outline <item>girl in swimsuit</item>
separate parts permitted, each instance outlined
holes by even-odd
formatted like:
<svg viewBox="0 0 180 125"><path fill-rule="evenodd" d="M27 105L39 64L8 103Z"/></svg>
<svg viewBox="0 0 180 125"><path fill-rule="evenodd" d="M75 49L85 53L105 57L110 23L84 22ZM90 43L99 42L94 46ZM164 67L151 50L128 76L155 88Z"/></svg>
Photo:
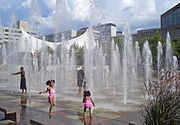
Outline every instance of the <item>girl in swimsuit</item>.
<svg viewBox="0 0 180 125"><path fill-rule="evenodd" d="M92 116L92 114L91 109L93 105L95 108L95 104L90 96L91 96L91 95L90 91L87 91L85 92L84 93L83 101L84 105L84 118L86 118L86 108L89 108L89 113L91 118Z"/></svg>
<svg viewBox="0 0 180 125"><path fill-rule="evenodd" d="M54 98L55 94L55 90L54 86L55 80L50 80L52 81L48 80L46 83L46 85L50 85L49 86L46 91L39 92L39 94L45 93L49 92L49 96L48 97L50 104L49 114L50 116L54 115L52 112L53 105L54 106L56 106L56 103Z"/></svg>

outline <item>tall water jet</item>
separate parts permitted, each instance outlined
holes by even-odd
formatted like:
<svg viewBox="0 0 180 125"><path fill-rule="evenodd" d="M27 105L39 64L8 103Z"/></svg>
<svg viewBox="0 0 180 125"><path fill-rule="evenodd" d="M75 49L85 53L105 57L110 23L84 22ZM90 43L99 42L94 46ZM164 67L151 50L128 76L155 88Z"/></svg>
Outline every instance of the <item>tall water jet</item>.
<svg viewBox="0 0 180 125"><path fill-rule="evenodd" d="M2 78L6 78L5 75L6 75L5 70L5 68L7 64L7 53L5 43L3 43L2 46L1 61L2 59L2 73L4 73L0 75L2 75ZM5 80L1 81L4 83L2 83L4 88L5 84Z"/></svg>
<svg viewBox="0 0 180 125"><path fill-rule="evenodd" d="M134 78L134 82L137 84L137 80L138 72L140 72L140 65L142 64L141 60L140 49L138 40L135 44L135 71L134 76L135 74Z"/></svg>
<svg viewBox="0 0 180 125"><path fill-rule="evenodd" d="M119 74L120 63L120 59L119 50L117 46L117 45L114 44L114 40L112 37L111 48L111 55L110 70L110 80L112 84L113 95L117 94L115 92L116 85L117 83L120 79L119 80L120 76L119 78L120 72Z"/></svg>
<svg viewBox="0 0 180 125"><path fill-rule="evenodd" d="M7 64L7 53L5 43L3 43L2 46L2 62L3 66ZM4 69L4 68L3 67L3 69Z"/></svg>
<svg viewBox="0 0 180 125"><path fill-rule="evenodd" d="M63 34L62 35L62 36L59 35L62 19L64 19L65 16L63 12L64 12L65 9L66 11L65 2L64 0L57 0L56 3L55 13L53 19L54 17L54 25L55 23L54 30L54 38L53 38L55 42L56 45L57 43L58 42L60 42L60 41L58 41L59 39L60 38L61 38L61 49L60 50L61 51L59 57L60 57L60 61L58 63L60 62L60 67L61 69L59 70L63 70L59 73L61 73L61 77L62 83L65 83L66 82L65 78L66 80L66 58L65 45L64 41L65 43L65 38ZM57 59L58 55L55 54L59 53L56 51L60 51L59 50L55 49L53 54L54 62L55 63L55 60ZM61 86L58 86L60 90L61 90ZM54 69L56 73L57 71L56 69ZM55 67L56 64L54 64ZM60 92L63 93L63 92L64 91ZM64 18L61 18L62 17Z"/></svg>
<svg viewBox="0 0 180 125"><path fill-rule="evenodd" d="M89 45L85 43L84 48L84 62L86 73L88 84L87 83L88 87L88 88L93 89L93 69L92 71L93 67L93 50L94 48L89 47Z"/></svg>
<svg viewBox="0 0 180 125"><path fill-rule="evenodd" d="M1 54L0 55L1 62L0 60L0 64L2 64L2 74L1 74L3 79L4 78L5 78L4 74L5 76L5 66L7 63L7 52L4 40L3 28L1 24L1 20L0 22L0 35L2 43L0 48L1 52L0 50ZM3 86L4 88L5 80L2 80L3 84Z"/></svg>
<svg viewBox="0 0 180 125"><path fill-rule="evenodd" d="M130 31L128 24L129 23L125 23L124 28L123 26L124 36L123 51L123 56L122 63L123 73L122 71L123 75L122 74L123 78L122 76L123 81L122 79L123 83L123 91L124 89L123 96L124 104L127 104L127 97L128 95L127 90L129 86L128 87L128 83L132 82L132 72L134 71L132 71L134 67L133 63L134 63L133 53L132 49L133 51L132 43L132 39Z"/></svg>
<svg viewBox="0 0 180 125"><path fill-rule="evenodd" d="M152 55L149 45L148 41L145 41L143 47L143 55L142 53L143 57L143 61L144 69L145 80L147 88L149 88L149 80L151 80L152 76Z"/></svg>
<svg viewBox="0 0 180 125"><path fill-rule="evenodd" d="M176 56L173 56L173 69L177 69L178 65L178 61Z"/></svg>
<svg viewBox="0 0 180 125"><path fill-rule="evenodd" d="M14 35L14 28L18 28L16 26L16 21L15 16L13 13L10 18L9 32L8 35L9 39L8 37L9 41L7 42L8 62L8 66L10 70L10 73L14 72L16 68L16 64L18 64L19 63L17 57L17 49L15 47L17 43L15 42ZM18 84L14 81L17 81L11 77L10 76L11 89L11 93L12 95L15 87L15 85L16 85ZM11 42L12 41L14 42Z"/></svg>
<svg viewBox="0 0 180 125"><path fill-rule="evenodd" d="M112 86L113 90L112 88L113 92L112 90L114 96L115 94L115 74L116 64L115 64L117 60L116 59L115 47L114 43L114 39L112 39L111 46L111 60L110 64L111 62L110 67L110 79Z"/></svg>
<svg viewBox="0 0 180 125"><path fill-rule="evenodd" d="M163 49L162 45L160 41L158 41L157 52L158 52L157 55L157 65L158 75L160 71L161 71L163 67Z"/></svg>
<svg viewBox="0 0 180 125"><path fill-rule="evenodd" d="M69 83L69 87L67 87L72 89L73 85L73 81L76 81L76 75L77 77L76 73L77 75L76 70L76 60L75 53L75 49L72 47L71 55L68 62L69 62L68 70L68 74L67 75L68 79L67 83Z"/></svg>
<svg viewBox="0 0 180 125"><path fill-rule="evenodd" d="M166 43L166 49L165 62L166 70L168 70L172 69L172 64L173 66L172 61L172 51L170 37L169 32L167 32Z"/></svg>
<svg viewBox="0 0 180 125"><path fill-rule="evenodd" d="M41 11L38 4L38 0L32 0L31 4L31 8L30 23L30 29L34 31L37 31L37 33L39 29L38 28L40 24L42 16L41 15ZM36 44L37 46L39 45L37 44Z"/></svg>
<svg viewBox="0 0 180 125"><path fill-rule="evenodd" d="M42 45L40 56L40 66L41 78L40 83L45 83L44 79L45 77L45 71L47 71L47 61L48 63L47 56L48 56L47 53L48 49L47 51L47 46L45 42L45 37L43 37L42 42L43 42ZM41 84L41 88L40 86L41 90L46 86L42 86L46 84Z"/></svg>
<svg viewBox="0 0 180 125"><path fill-rule="evenodd" d="M64 93L64 90L62 88L66 88L67 90L68 85L67 87L68 77L67 79L68 73L68 67L69 65L68 64L69 56L67 52L68 52L68 51L65 44L66 41L64 35L62 35L61 42L62 40L61 45L60 59L61 65L60 64L61 68L62 71L60 71L61 73L61 81L62 79L61 87L63 87L59 90L62 90L61 94L62 93ZM66 83L67 84L62 84L62 83Z"/></svg>

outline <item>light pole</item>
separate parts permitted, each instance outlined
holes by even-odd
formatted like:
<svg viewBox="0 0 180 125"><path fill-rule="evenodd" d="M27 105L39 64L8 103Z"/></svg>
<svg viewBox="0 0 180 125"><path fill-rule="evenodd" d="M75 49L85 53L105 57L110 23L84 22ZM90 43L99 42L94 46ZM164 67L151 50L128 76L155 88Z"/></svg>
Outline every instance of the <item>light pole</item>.
<svg viewBox="0 0 180 125"><path fill-rule="evenodd" d="M37 30L36 28L37 34L37 38L36 45L36 49L38 52L38 25L41 24L37 21L35 22L36 26Z"/></svg>
<svg viewBox="0 0 180 125"><path fill-rule="evenodd" d="M36 50L35 54L36 52L35 63L35 71L38 71L38 61L37 57L38 51L38 25L41 24L37 21L35 22L36 26L37 35L36 44Z"/></svg>

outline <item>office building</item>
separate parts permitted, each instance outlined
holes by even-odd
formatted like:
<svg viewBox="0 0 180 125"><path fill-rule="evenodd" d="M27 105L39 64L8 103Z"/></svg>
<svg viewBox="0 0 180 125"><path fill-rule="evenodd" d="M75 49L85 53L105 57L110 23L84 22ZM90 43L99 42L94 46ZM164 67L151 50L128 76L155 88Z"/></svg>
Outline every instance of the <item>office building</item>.
<svg viewBox="0 0 180 125"><path fill-rule="evenodd" d="M11 28L7 27L0 27L0 44L2 44L2 42L18 42L20 39L22 33L21 28L23 28L26 32L32 36L37 38L37 33L38 32L29 30L28 25L29 25L28 22L24 21L17 21L15 25L13 25L15 26Z"/></svg>
<svg viewBox="0 0 180 125"><path fill-rule="evenodd" d="M63 40L61 39L69 40L75 38L77 35L77 30L70 30L62 32L61 32L57 34L51 34L45 35L45 38L47 41L54 42L54 41L59 42Z"/></svg>

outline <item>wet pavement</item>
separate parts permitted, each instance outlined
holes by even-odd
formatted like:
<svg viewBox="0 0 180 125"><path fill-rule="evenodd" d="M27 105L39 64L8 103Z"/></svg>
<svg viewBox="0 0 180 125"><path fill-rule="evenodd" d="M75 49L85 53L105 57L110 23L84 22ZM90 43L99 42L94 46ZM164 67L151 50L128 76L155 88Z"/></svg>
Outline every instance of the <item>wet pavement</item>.
<svg viewBox="0 0 180 125"><path fill-rule="evenodd" d="M20 112L20 121L17 125L30 125L30 118L31 120L40 121L45 121L45 124L50 125L57 125L55 124L64 125L116 125L129 125L129 123L132 123L137 125L141 125L143 120L140 109L132 112L130 111L117 111L117 112L106 109L100 108L96 108L96 106L93 110L93 117L91 118L89 117L89 113L87 109L87 116L85 120L83 117L83 104L84 103L75 101L67 100L69 101L60 100L56 100L57 105L53 108L53 111L55 115L51 117L50 118L48 114L49 110L49 104L48 100L46 96L38 95L32 95L30 99L28 95L29 94L20 94L19 92L15 92L11 93L7 91L0 90L0 103L6 104L15 105ZM13 121L6 119L4 119L4 115L1 111L0 114L0 125L16 125Z"/></svg>

